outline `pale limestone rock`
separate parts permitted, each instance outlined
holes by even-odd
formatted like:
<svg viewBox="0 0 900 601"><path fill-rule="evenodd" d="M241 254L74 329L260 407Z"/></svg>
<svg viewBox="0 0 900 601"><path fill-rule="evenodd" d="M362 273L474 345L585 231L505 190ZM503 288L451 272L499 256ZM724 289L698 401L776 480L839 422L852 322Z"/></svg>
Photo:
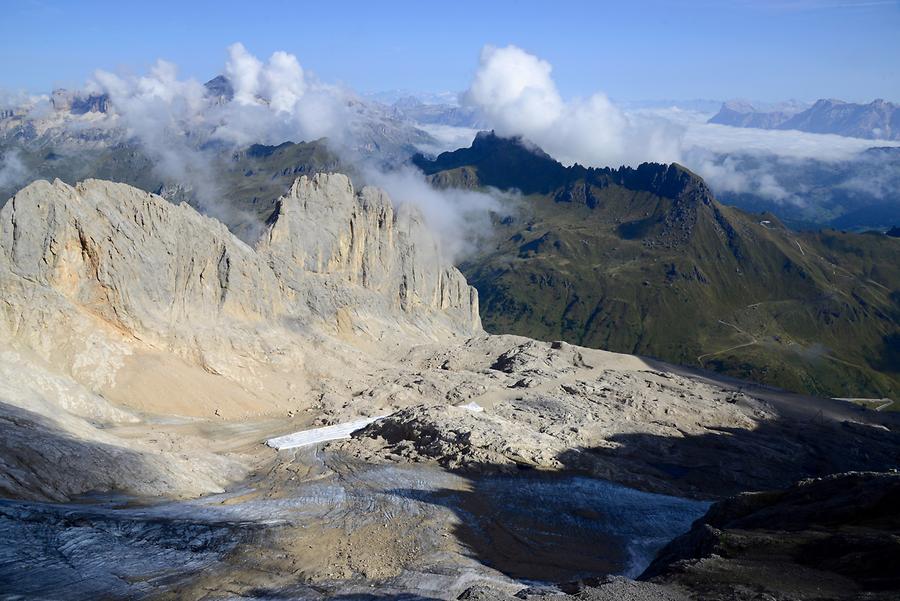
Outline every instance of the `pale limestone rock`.
<svg viewBox="0 0 900 601"><path fill-rule="evenodd" d="M355 191L349 178L342 174L318 174L311 178L304 176L296 180L289 193L280 199L275 217L259 245L260 252L267 254L275 271L281 279L289 281L296 278L296 270L331 277L379 293L371 298L386 315L398 308L418 323L422 317L444 314L457 323L451 326L471 334L480 330L477 294L467 283L461 273L442 258L437 243L424 224L421 215L409 206L395 210L388 196L378 188L368 187Z"/></svg>
<svg viewBox="0 0 900 601"><path fill-rule="evenodd" d="M44 452L59 445L49 440L54 429L94 450L116 448L115 436L97 430L93 423L120 424L134 421L133 411L215 418L282 413L310 403L311 389L329 390L326 380L343 365L364 365L369 343L396 352L425 340L447 340L480 331L475 293L457 270L442 260L436 244L413 210L396 211L385 193L370 187L357 193L344 175L320 175L296 181L255 250L236 238L219 222L127 185L89 179L73 187L61 182L36 181L15 195L0 212L0 349L0 373L31 375L7 380L0 401L3 412L22 413L16 421L39 424L44 436L27 437L21 456L31 459L10 470L53 469ZM145 467L137 467L145 453L130 453L132 466L117 476L114 469L106 486L145 491L218 489L223 479L205 474L192 480L170 473L163 456L152 455ZM79 493L79 486L58 473L61 495ZM52 482L53 474L28 477L20 473L17 482ZM124 476L144 469L140 486ZM99 483L85 479L83 491ZM89 466L106 460L84 458ZM77 458L67 468L77 474ZM167 473L162 484L152 474ZM122 443L122 453L135 445Z"/></svg>
<svg viewBox="0 0 900 601"><path fill-rule="evenodd" d="M479 331L477 296L456 269L441 261L436 244L413 211L395 212L386 194L370 187L356 194L345 175L321 175L297 180L256 250L249 248L218 222L200 215L186 205L174 206L160 197L120 184L90 180L73 187L60 182L35 182L16 195L0 214L0 243L7 266L0 275L7 299L5 327L21 343L99 386L112 384L123 359L136 346L172 353L211 372L248 382L255 362L299 365L304 357L297 350L296 331L281 326L284 320L335 329L347 313L365 313L367 329L378 338L411 328L432 337ZM71 350L63 344L76 331Z"/></svg>

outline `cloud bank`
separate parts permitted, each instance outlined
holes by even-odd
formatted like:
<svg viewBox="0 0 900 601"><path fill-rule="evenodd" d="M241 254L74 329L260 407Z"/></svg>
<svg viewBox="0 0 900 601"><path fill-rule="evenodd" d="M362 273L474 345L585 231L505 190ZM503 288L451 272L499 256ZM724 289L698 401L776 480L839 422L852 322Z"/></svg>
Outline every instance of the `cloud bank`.
<svg viewBox="0 0 900 601"><path fill-rule="evenodd" d="M647 161L670 162L680 159L681 130L677 125L661 120L632 118L613 104L603 93L597 93L585 99L563 100L552 77L552 68L549 63L515 46L500 48L486 46L482 51L478 69L469 87L462 96L463 104L477 108L498 134L505 136L523 136L563 162L570 164L576 162L591 165L634 165Z"/></svg>
<svg viewBox="0 0 900 601"><path fill-rule="evenodd" d="M805 204L805 188L789 180L802 162L835 163L862 160L861 153L875 145L899 145L825 134L740 128L705 123L710 115L679 108L622 110L600 92L589 97L567 100L562 97L552 76L552 66L547 62L515 46L499 48L487 46L482 51L476 73L462 97L463 103L476 109L499 135L522 136L566 164L578 163L598 167L626 165L634 166L643 162L678 162L702 175L716 192L750 194L778 203ZM885 185L874 191L883 196ZM860 187L857 181L848 184Z"/></svg>
<svg viewBox="0 0 900 601"><path fill-rule="evenodd" d="M194 79L179 79L175 65L159 60L145 76L122 76L99 70L88 88L93 92L109 94L115 112L114 125L126 128L128 135L139 140L165 177L190 184L202 208L213 216L224 217L223 210L233 214L234 208L221 206L224 192L217 181L212 154L200 150L208 141L233 147L327 138L331 147L348 162L358 162L360 156L352 151L367 141L363 139L376 117L348 90L322 83L302 67L296 56L279 50L263 62L238 43L229 46L223 72L231 87L230 94L217 89L211 91ZM407 167L389 173L371 164L359 165L364 180L384 188L398 205L418 206L430 226L438 235L444 253L456 259L470 249L473 238L490 228L489 212L498 206L490 195L471 191L434 190L419 171Z"/></svg>

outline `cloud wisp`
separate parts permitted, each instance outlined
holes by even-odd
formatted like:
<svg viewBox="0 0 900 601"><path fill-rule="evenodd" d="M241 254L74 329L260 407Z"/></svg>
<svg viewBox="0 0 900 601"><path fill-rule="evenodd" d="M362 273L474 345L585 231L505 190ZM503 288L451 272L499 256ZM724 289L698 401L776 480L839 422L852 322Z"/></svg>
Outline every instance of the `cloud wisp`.
<svg viewBox="0 0 900 601"><path fill-rule="evenodd" d="M15 149L11 149L0 155L0 188L6 188L20 185L26 183L28 175L28 170L22 160L19 152Z"/></svg>
<svg viewBox="0 0 900 601"><path fill-rule="evenodd" d="M502 202L503 198L511 198L512 194L492 190L488 193L462 189L441 189L433 187L418 169L406 165L390 171L381 170L371 167L364 170L363 177L366 182L385 190L396 204L415 206L421 211L426 222L440 241L442 252L454 263L463 259L474 251L478 243L491 232L491 213L504 213L509 204Z"/></svg>

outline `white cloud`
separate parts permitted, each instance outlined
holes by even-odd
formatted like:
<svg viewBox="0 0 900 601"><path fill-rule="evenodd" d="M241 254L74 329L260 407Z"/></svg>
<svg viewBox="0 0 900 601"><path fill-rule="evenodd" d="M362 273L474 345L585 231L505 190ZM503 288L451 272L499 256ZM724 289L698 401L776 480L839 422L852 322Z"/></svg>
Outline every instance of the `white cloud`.
<svg viewBox="0 0 900 601"><path fill-rule="evenodd" d="M451 151L471 145L479 130L475 128L433 124L415 124L421 129L427 133L434 139L434 143L420 146L419 150L424 153L437 155L445 151Z"/></svg>
<svg viewBox="0 0 900 601"><path fill-rule="evenodd" d="M11 149L0 156L0 188L5 188L17 186L27 182L28 171L22 160L17 150ZM2 199L3 202L8 199Z"/></svg>
<svg viewBox="0 0 900 601"><path fill-rule="evenodd" d="M14 109L25 105L32 104L40 99L39 97L31 96L23 91L17 90L0 89L0 109Z"/></svg>
<svg viewBox="0 0 900 601"><path fill-rule="evenodd" d="M296 56L282 51L276 51L265 64L249 53L242 44L236 43L228 48L229 59L226 63L225 72L234 89L234 101L240 105L267 105L276 113L294 113L298 104L303 98L308 86L304 72Z"/></svg>
<svg viewBox="0 0 900 601"><path fill-rule="evenodd" d="M671 162L680 159L680 128L670 122L657 119L632 119L616 106L602 92L585 99L563 100L551 76L552 68L549 63L514 46L499 48L488 46L482 50L479 67L468 89L463 96L463 102L478 109L500 136L524 136L564 163L576 162L598 166L628 164L634 165L647 161Z"/></svg>
<svg viewBox="0 0 900 601"><path fill-rule="evenodd" d="M515 46L496 48L488 46L482 51L478 69L463 97L463 102L478 109L499 135L525 137L565 164L578 163L593 166L635 165L646 161L682 163L708 180L714 191L750 193L781 203L803 204L802 194L792 182L778 179L791 170L778 170L785 162L810 160L833 162L852 160L871 146L900 146L897 142L876 142L833 135L731 127L706 123L708 114L678 108L623 110L615 105L601 92L584 99L563 100L552 77L552 65ZM757 157L757 162L740 159L748 156Z"/></svg>
<svg viewBox="0 0 900 601"><path fill-rule="evenodd" d="M493 124L501 135L522 135L531 136L553 126L560 118L565 107L551 76L552 67L546 62L514 46L497 49L487 45L482 52L479 68L463 98L464 102L477 106Z"/></svg>
<svg viewBox="0 0 900 601"><path fill-rule="evenodd" d="M208 105L203 85L192 79L178 80L177 66L159 59L146 76L123 76L100 70L95 73L90 88L108 94L116 112L107 125L124 127L129 137L138 139L151 158L158 173L164 178L191 185L201 205L209 209L214 208L221 193L206 157L191 145L187 132L204 129L206 120L205 111Z"/></svg>
<svg viewBox="0 0 900 601"><path fill-rule="evenodd" d="M228 48L229 59L226 64L225 72L234 90L234 101L243 105L249 105L256 104L259 90L259 79L263 64L254 56L249 53L241 43L235 43Z"/></svg>
<svg viewBox="0 0 900 601"><path fill-rule="evenodd" d="M296 57L283 51L277 51L272 55L266 68L263 72L263 80L273 108L276 112L293 112L297 104L304 95L306 88L303 71Z"/></svg>

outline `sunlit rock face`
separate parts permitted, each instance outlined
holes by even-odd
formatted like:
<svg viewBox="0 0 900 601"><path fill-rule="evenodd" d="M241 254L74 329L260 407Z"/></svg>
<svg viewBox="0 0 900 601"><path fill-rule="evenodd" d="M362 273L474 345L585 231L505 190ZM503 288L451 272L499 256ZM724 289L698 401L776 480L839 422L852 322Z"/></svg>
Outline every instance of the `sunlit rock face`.
<svg viewBox="0 0 900 601"><path fill-rule="evenodd" d="M322 175L298 180L254 249L235 237L220 222L127 185L91 179L72 187L62 182L37 181L16 194L0 212L0 335L4 401L20 422L33 424L36 434L22 437L16 462L20 474L3 485L15 495L61 498L91 489L120 488L143 494L192 493L218 489L236 473L220 459L176 458L174 468L163 456L137 445L135 461L115 461L119 442L94 424L138 422L135 412L194 417L234 417L286 413L306 401L312 387L319 391L349 356L359 368L375 343L390 354L424 341L446 341L480 332L476 294L456 269L442 259L439 248L414 209L395 210L386 194L372 187L356 192L345 175ZM87 466L107 466L97 478L83 476ZM62 442L49 434L56 426L69 434ZM90 441L92 448L75 451L75 441Z"/></svg>
<svg viewBox="0 0 900 601"><path fill-rule="evenodd" d="M296 180L289 193L280 199L277 212L259 246L260 252L269 254L275 272L282 276L298 268L304 272L332 276L378 294L378 300L389 303L384 309L389 312L397 308L414 321L431 314L446 314L455 327L472 332L480 330L476 292L467 284L460 272L442 259L438 244L424 224L421 214L410 206L395 208L383 190L367 186L357 192L347 176L340 174L320 174L310 178L304 176Z"/></svg>

